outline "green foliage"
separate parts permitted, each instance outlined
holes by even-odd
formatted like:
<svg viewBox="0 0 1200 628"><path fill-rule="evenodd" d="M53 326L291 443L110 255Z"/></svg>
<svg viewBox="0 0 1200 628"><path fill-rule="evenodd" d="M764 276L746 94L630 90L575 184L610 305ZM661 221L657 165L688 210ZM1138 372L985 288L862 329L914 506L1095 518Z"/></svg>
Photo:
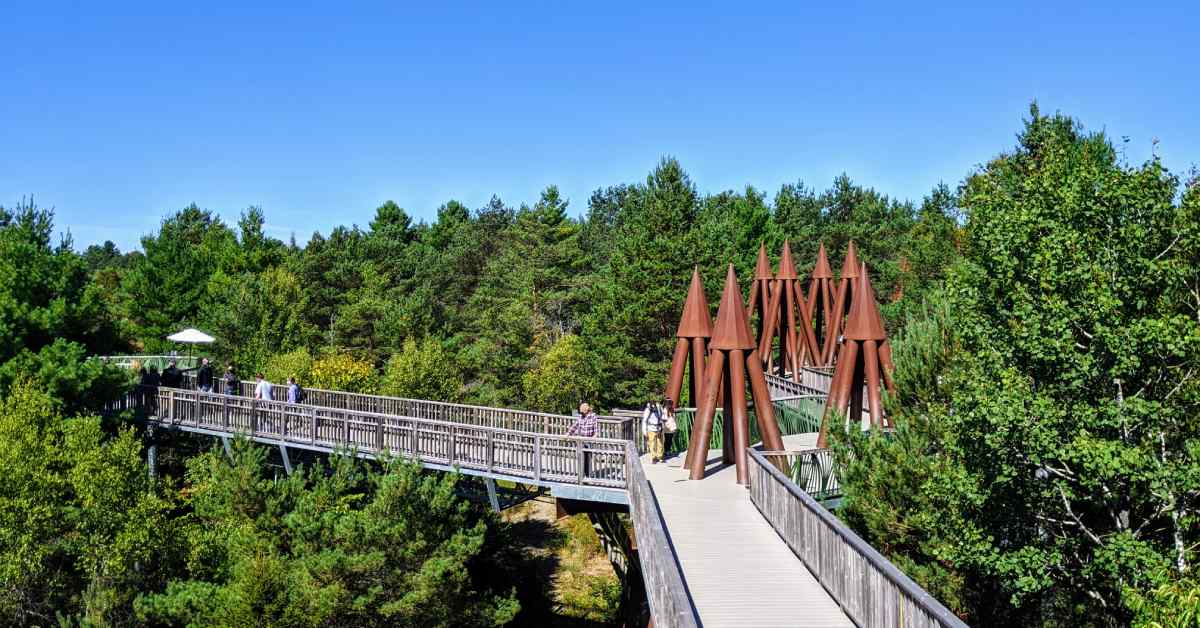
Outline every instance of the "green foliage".
<svg viewBox="0 0 1200 628"><path fill-rule="evenodd" d="M463 384L461 375L452 358L439 341L429 336L419 342L411 339L405 342L403 349L389 360L385 369L380 390L381 394L406 398L456 402L460 397Z"/></svg>
<svg viewBox="0 0 1200 628"><path fill-rule="evenodd" d="M214 273L208 283L208 305L203 314L204 326L219 340L215 348L222 355L229 357L241 372L254 372L262 369L271 355L305 346L305 341L310 335L301 315L306 305L306 299L297 277L286 269L276 266L260 272L248 272L237 275L229 275L222 271Z"/></svg>
<svg viewBox="0 0 1200 628"><path fill-rule="evenodd" d="M47 391L54 400L68 413L100 409L105 402L115 399L124 392L129 377L127 371L87 359L85 346L59 338L36 353L26 349L8 361L0 364L0 395L12 389L15 383L29 379L41 390Z"/></svg>
<svg viewBox="0 0 1200 628"><path fill-rule="evenodd" d="M121 278L121 308L129 332L147 352L154 353L172 348L165 337L185 326L199 326L201 314L211 302L208 286L209 277L218 270L234 272L238 263L238 246L234 233L209 211L192 205L164 220L158 233L143 237L141 242L144 253Z"/></svg>
<svg viewBox="0 0 1200 628"><path fill-rule="evenodd" d="M1200 202L1194 185L1179 196L1179 182L1155 160L1136 167L1121 164L1104 135L1084 133L1070 118L1041 116L1035 107L1014 151L996 157L963 184L958 201L966 216L962 260L949 274L945 305L898 343L896 359L916 362L915 372L897 374L904 403L895 440L853 438L843 446L851 465L843 478L848 516L873 542L977 625L1126 623L1140 607L1122 603L1162 585L1153 575L1170 569L1175 579L1191 571L1200 489L1200 447L1194 417L1199 416L1200 314L1194 292L1200 279Z"/></svg>
<svg viewBox="0 0 1200 628"><path fill-rule="evenodd" d="M538 357L536 366L524 374L523 383L526 406L548 412L568 413L582 401L595 399L599 384L598 370L592 356L588 354L580 337L573 335L566 335L561 337L544 353Z"/></svg>
<svg viewBox="0 0 1200 628"><path fill-rule="evenodd" d="M1157 580L1163 583L1144 592L1128 587L1125 592L1125 603L1134 614L1132 625L1138 628L1189 628L1200 625L1200 582L1192 575L1174 580L1171 573L1160 573Z"/></svg>
<svg viewBox="0 0 1200 628"><path fill-rule="evenodd" d="M301 348L285 353L277 354L271 357L262 371L266 380L272 382L281 383L286 382L289 377L295 377L297 382L302 386L311 386L314 359L306 348Z"/></svg>
<svg viewBox="0 0 1200 628"><path fill-rule="evenodd" d="M377 391L379 380L378 375L372 363L354 357L345 353L331 353L313 361L309 377L312 383L308 387L323 389L372 394Z"/></svg>
<svg viewBox="0 0 1200 628"><path fill-rule="evenodd" d="M174 504L154 491L141 460L141 443L132 430L121 430L115 437L105 434L97 418L62 418L53 398L24 380L14 385L0 404L0 518L0 619L6 625L48 625L59 615L93 625L132 624L132 601L138 591L155 589L175 565L175 525L169 515Z"/></svg>
<svg viewBox="0 0 1200 628"><path fill-rule="evenodd" d="M303 469L279 482L263 474L264 451L240 440L233 449L232 462L216 451L189 461L190 503L194 513L186 528L189 550L188 577L169 581L164 592L140 598L137 607L140 620L185 625L323 626L328 625L483 626L507 624L516 615L520 605L509 587L494 587L488 580L489 552L497 550L496 522L484 510L472 508L455 495L456 475L422 473L418 465L395 460L381 473L369 473L351 457L334 457L331 468Z"/></svg>

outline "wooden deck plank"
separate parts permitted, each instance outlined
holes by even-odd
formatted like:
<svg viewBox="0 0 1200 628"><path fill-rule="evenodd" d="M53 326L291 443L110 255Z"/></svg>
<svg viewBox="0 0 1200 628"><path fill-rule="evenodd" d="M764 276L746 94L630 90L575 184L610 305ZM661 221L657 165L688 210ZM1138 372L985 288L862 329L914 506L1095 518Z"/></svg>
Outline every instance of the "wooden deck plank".
<svg viewBox="0 0 1200 628"><path fill-rule="evenodd" d="M680 455L664 463L653 465L643 456L642 463L666 523L672 545L678 558L701 621L704 626L803 627L854 626L846 615L752 504L746 489L737 485L733 466L717 468L713 457L708 477L699 482L689 481Z"/></svg>

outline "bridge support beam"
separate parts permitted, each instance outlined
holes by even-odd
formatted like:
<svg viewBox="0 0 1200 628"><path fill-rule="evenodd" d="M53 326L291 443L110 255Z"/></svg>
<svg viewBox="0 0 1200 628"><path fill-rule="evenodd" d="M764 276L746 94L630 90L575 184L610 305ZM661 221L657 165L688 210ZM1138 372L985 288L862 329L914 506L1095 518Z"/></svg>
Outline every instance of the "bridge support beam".
<svg viewBox="0 0 1200 628"><path fill-rule="evenodd" d="M490 477L484 477L489 503L494 512L499 513L501 510L498 498L495 479Z"/></svg>
<svg viewBox="0 0 1200 628"><path fill-rule="evenodd" d="M147 435L149 442L147 449L147 456L148 476L151 482L157 481L157 444L155 438L155 428L152 424L147 427Z"/></svg>
<svg viewBox="0 0 1200 628"><path fill-rule="evenodd" d="M225 436L220 437L223 447L224 451L227 456L232 462L233 458L229 437Z"/></svg>
<svg viewBox="0 0 1200 628"><path fill-rule="evenodd" d="M293 470L286 445L279 444L279 448L285 471L289 476L292 474Z"/></svg>

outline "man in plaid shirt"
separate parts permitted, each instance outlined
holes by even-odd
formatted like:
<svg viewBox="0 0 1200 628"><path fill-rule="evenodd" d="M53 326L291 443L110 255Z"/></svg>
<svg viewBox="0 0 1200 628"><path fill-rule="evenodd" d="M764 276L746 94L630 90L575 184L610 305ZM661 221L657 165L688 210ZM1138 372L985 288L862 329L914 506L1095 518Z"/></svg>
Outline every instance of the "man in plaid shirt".
<svg viewBox="0 0 1200 628"><path fill-rule="evenodd" d="M582 403L579 407L580 416L568 431L568 435L574 436L591 437L595 437L598 429L598 416L591 409L590 405L586 403Z"/></svg>

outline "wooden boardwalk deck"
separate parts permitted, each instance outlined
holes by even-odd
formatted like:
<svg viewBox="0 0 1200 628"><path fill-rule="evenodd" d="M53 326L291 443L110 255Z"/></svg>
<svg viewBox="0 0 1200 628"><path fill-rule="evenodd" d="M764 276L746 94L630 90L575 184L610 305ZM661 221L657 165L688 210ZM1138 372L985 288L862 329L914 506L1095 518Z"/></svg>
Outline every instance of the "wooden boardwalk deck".
<svg viewBox="0 0 1200 628"><path fill-rule="evenodd" d="M679 456L657 465L650 464L648 457L642 457L643 467L665 521L671 544L680 563L686 583L703 626L804 627L854 626L837 604L752 504L747 489L736 484L733 466L716 468L717 453L710 461L709 475L701 482L688 481ZM790 439L789 446L798 445L816 436L799 435Z"/></svg>

